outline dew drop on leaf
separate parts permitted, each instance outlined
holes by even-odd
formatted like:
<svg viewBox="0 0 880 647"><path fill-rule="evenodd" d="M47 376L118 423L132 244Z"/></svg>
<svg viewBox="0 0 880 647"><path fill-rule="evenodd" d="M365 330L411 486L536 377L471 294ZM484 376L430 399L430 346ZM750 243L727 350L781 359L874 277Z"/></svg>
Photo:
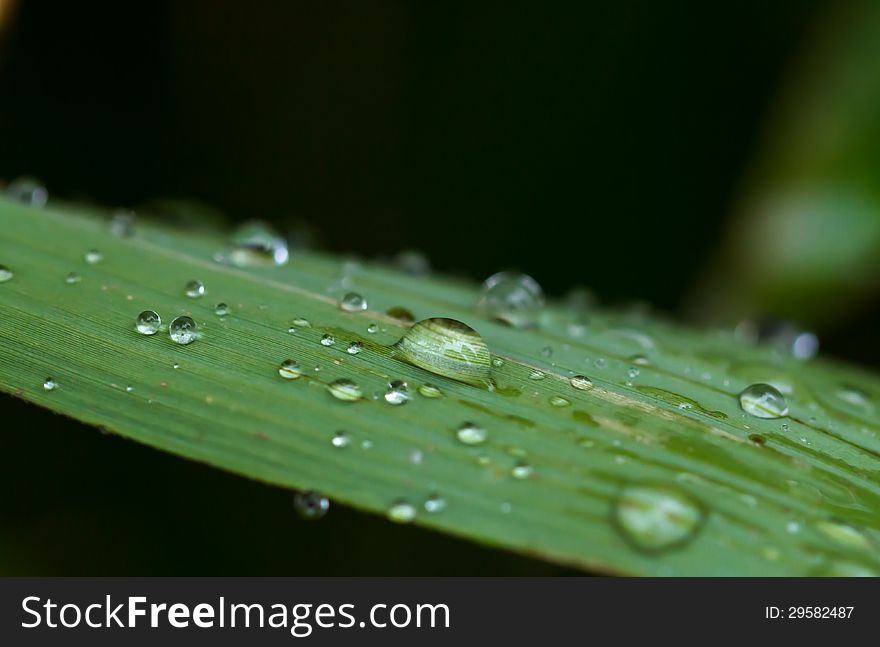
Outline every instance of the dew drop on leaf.
<svg viewBox="0 0 880 647"><path fill-rule="evenodd" d="M335 339L332 335L328 334L324 334L321 338L320 343L324 346L331 346L335 344Z"/></svg>
<svg viewBox="0 0 880 647"><path fill-rule="evenodd" d="M573 388L580 390L589 390L593 388L593 382L587 377L583 375L575 375L570 378L570 383Z"/></svg>
<svg viewBox="0 0 880 647"><path fill-rule="evenodd" d="M161 319L158 313L152 310L144 310L136 317L136 330L143 335L154 335L159 331L161 324Z"/></svg>
<svg viewBox="0 0 880 647"><path fill-rule="evenodd" d="M348 292L342 296L339 302L339 306L342 311L351 313L364 311L368 309L368 305L366 299L360 294L353 292Z"/></svg>
<svg viewBox="0 0 880 647"><path fill-rule="evenodd" d="M91 249L84 254L84 259L87 263L92 264L97 264L104 258L101 252L95 249Z"/></svg>
<svg viewBox="0 0 880 647"><path fill-rule="evenodd" d="M10 182L5 191L6 195L9 199L35 207L41 207L45 205L48 199L48 192L46 188L42 183L35 179L30 177L21 177Z"/></svg>
<svg viewBox="0 0 880 647"><path fill-rule="evenodd" d="M614 502L613 518L618 529L634 546L647 551L661 551L682 545L693 537L698 530L704 517L704 512L698 503L682 492L670 487L640 485L625 487Z"/></svg>
<svg viewBox="0 0 880 647"><path fill-rule="evenodd" d="M387 512L387 516L390 521L397 523L408 523L414 520L417 510L412 504L405 500L401 499L392 503Z"/></svg>
<svg viewBox="0 0 880 647"><path fill-rule="evenodd" d="M248 222L236 229L231 238L229 247L215 254L214 258L217 262L238 267L281 266L287 264L289 257L288 242L282 237L268 224L260 222Z"/></svg>
<svg viewBox="0 0 880 647"><path fill-rule="evenodd" d="M294 496L294 506L296 511L302 518L310 520L316 520L325 516L329 510L330 502L326 496L313 490L299 491Z"/></svg>
<svg viewBox="0 0 880 647"><path fill-rule="evenodd" d="M520 328L532 327L536 325L544 304L544 296L540 285L531 277L523 273L504 271L492 275L484 281L482 295L478 305L484 313Z"/></svg>
<svg viewBox="0 0 880 647"><path fill-rule="evenodd" d="M339 448L344 448L348 446L351 442L351 438L349 434L343 431L338 431L334 433L331 439L331 443L334 447Z"/></svg>
<svg viewBox="0 0 880 647"><path fill-rule="evenodd" d="M758 418L771 419L779 418L788 414L788 407L784 396L774 387L768 384L757 383L749 386L739 394L739 401L742 409L747 413Z"/></svg>
<svg viewBox="0 0 880 647"><path fill-rule="evenodd" d="M473 446L482 444L488 439L488 432L483 428L472 422L463 422L456 431L456 436L459 441L464 444Z"/></svg>
<svg viewBox="0 0 880 647"><path fill-rule="evenodd" d="M445 509L447 504L445 500L437 494L432 494L425 500L424 507L425 511L432 514L437 513Z"/></svg>
<svg viewBox="0 0 880 647"><path fill-rule="evenodd" d="M172 320L169 326L169 336L176 344L186 345L195 341L198 336L197 326L194 320L188 316L179 316Z"/></svg>
<svg viewBox="0 0 880 647"><path fill-rule="evenodd" d="M192 298L199 298L205 294L205 287L202 281L194 279L188 282L185 287L185 293L187 297Z"/></svg>
<svg viewBox="0 0 880 647"><path fill-rule="evenodd" d="M230 314L230 310L229 305L223 302L216 304L214 311L216 316L224 317Z"/></svg>
<svg viewBox="0 0 880 647"><path fill-rule="evenodd" d="M418 386L418 391L423 397L430 398L438 398L442 397L442 393L439 388L431 384L426 384Z"/></svg>
<svg viewBox="0 0 880 647"><path fill-rule="evenodd" d="M114 235L118 237L129 237L133 235L135 230L135 216L134 212L124 209L120 209L115 211L108 225L109 231Z"/></svg>
<svg viewBox="0 0 880 647"><path fill-rule="evenodd" d="M14 277L14 273L5 265L0 265L0 283L4 283L10 280Z"/></svg>
<svg viewBox="0 0 880 647"><path fill-rule="evenodd" d="M419 322L409 329L395 345L397 357L408 363L436 374L469 384L484 386L489 383L490 365L490 356L488 347L481 337L476 331L460 321L444 318L433 318Z"/></svg>
<svg viewBox="0 0 880 647"><path fill-rule="evenodd" d="M408 387L405 381L395 380L388 385L388 389L384 395L384 398L387 403L396 406L398 406L406 403L409 399Z"/></svg>
<svg viewBox="0 0 880 647"><path fill-rule="evenodd" d="M57 384L55 380L51 377L47 377L43 382L43 386L44 390L49 391L55 390L57 388Z"/></svg>
<svg viewBox="0 0 880 647"><path fill-rule="evenodd" d="M302 376L302 370L299 365L295 360L289 359L282 362L278 368L278 372L281 377L287 380L295 380Z"/></svg>
<svg viewBox="0 0 880 647"><path fill-rule="evenodd" d="M531 477L534 471L532 466L524 462L517 462L511 470L511 475L518 480L525 480Z"/></svg>
<svg viewBox="0 0 880 647"><path fill-rule="evenodd" d="M72 285L77 284L81 282L81 278L80 275L74 272L70 272L65 278L65 284Z"/></svg>
<svg viewBox="0 0 880 647"><path fill-rule="evenodd" d="M341 401L353 402L362 399L362 393L360 387L350 379L345 378L341 378L331 382L328 386L328 390L333 397Z"/></svg>
<svg viewBox="0 0 880 647"><path fill-rule="evenodd" d="M349 344L346 350L348 354L355 355L359 354L362 350L363 347L361 342L355 341Z"/></svg>
<svg viewBox="0 0 880 647"><path fill-rule="evenodd" d="M571 404L570 401L565 398L558 395L555 395L550 397L549 401L552 406L559 408L567 407Z"/></svg>

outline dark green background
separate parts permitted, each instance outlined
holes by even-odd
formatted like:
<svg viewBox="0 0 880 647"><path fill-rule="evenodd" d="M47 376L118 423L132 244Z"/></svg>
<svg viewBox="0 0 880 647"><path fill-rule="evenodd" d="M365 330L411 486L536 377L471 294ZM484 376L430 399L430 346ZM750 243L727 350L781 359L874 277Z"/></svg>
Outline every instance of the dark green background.
<svg viewBox="0 0 880 647"><path fill-rule="evenodd" d="M642 299L672 310L716 247L727 211L759 143L760 127L776 88L823 7L819 1L710 3L640 1L618 3L238 2L125 3L22 3L3 33L0 48L0 177L35 174L57 195L128 207L161 196L187 196L217 206L232 220L255 218L310 225L326 249L372 256L415 247L427 253L436 268L481 278L502 267L520 267L557 295L575 283L588 285L606 301ZM554 574L555 567L335 507L318 523L303 522L293 513L290 494L143 448L3 397L4 442L0 454L0 571L36 574Z"/></svg>

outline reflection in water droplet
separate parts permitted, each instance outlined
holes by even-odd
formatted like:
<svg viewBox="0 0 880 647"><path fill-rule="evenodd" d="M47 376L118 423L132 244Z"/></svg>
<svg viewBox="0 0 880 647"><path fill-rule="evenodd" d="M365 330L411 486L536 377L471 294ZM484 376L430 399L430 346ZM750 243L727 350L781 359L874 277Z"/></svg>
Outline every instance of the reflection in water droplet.
<svg viewBox="0 0 880 647"><path fill-rule="evenodd" d="M56 381L52 377L47 377L43 384L43 388L47 391L51 391L56 389L57 385Z"/></svg>
<svg viewBox="0 0 880 647"><path fill-rule="evenodd" d="M340 299L339 304L340 309L346 312L358 312L368 310L368 305L366 299L358 293L348 292Z"/></svg>
<svg viewBox="0 0 880 647"><path fill-rule="evenodd" d="M87 251L84 257L85 261L90 264L97 264L102 260L103 256L97 249L92 249Z"/></svg>
<svg viewBox="0 0 880 647"><path fill-rule="evenodd" d="M395 380L388 385L388 389L384 395L384 398L387 403L396 406L398 406L406 403L409 399L408 387L405 381Z"/></svg>
<svg viewBox="0 0 880 647"><path fill-rule="evenodd" d="M456 431L456 436L459 441L464 444L473 446L482 444L488 439L488 432L483 428L471 422L464 422Z"/></svg>
<svg viewBox="0 0 880 647"><path fill-rule="evenodd" d="M405 500L400 499L394 502L388 509L387 516L390 521L397 523L410 523L415 517L417 512L414 506Z"/></svg>
<svg viewBox="0 0 880 647"><path fill-rule="evenodd" d="M503 271L490 276L483 284L483 293L479 305L480 309L492 317L500 319L516 327L530 327L535 326L544 304L544 297L542 289L532 277L522 273Z"/></svg>
<svg viewBox="0 0 880 647"><path fill-rule="evenodd" d="M363 397L360 387L351 380L344 378L340 378L329 384L328 389L332 396L339 400L351 402L359 400Z"/></svg>
<svg viewBox="0 0 880 647"><path fill-rule="evenodd" d="M423 384L418 387L418 391L423 397L430 398L440 398L443 394L439 388L431 384Z"/></svg>
<svg viewBox="0 0 880 647"><path fill-rule="evenodd" d="M216 304L214 312L218 316L223 317L227 316L230 312L229 306L225 303L220 303Z"/></svg>
<svg viewBox="0 0 880 647"><path fill-rule="evenodd" d="M546 377L544 373L540 370L534 369L529 373L529 379L536 381L542 380Z"/></svg>
<svg viewBox="0 0 880 647"><path fill-rule="evenodd" d="M570 378L570 383L573 388L580 390L589 390L593 388L593 383L588 377L581 375L575 375Z"/></svg>
<svg viewBox="0 0 880 647"><path fill-rule="evenodd" d="M699 504L684 493L670 487L640 485L625 487L616 500L613 511L613 518L620 531L634 546L647 551L662 551L678 546L691 539L700 527L704 514Z"/></svg>
<svg viewBox="0 0 880 647"><path fill-rule="evenodd" d="M288 262L289 254L287 241L268 225L260 222L250 222L244 224L235 231L230 242L230 247L215 254L214 258L217 262L239 267L260 266L281 266Z"/></svg>
<svg viewBox="0 0 880 647"><path fill-rule="evenodd" d="M321 339L320 343L325 346L331 346L335 344L335 339L332 335L328 334L324 334Z"/></svg>
<svg viewBox="0 0 880 647"><path fill-rule="evenodd" d="M436 374L470 384L483 386L489 383L490 357L488 347L478 333L468 326L456 320L441 318L434 318L421 321L410 328L395 345L398 357L408 363Z"/></svg>
<svg viewBox="0 0 880 647"><path fill-rule="evenodd" d="M437 494L432 494L425 500L424 507L425 511L429 513L436 513L441 511L446 508L447 503L442 497Z"/></svg>
<svg viewBox="0 0 880 647"><path fill-rule="evenodd" d="M788 414L788 407L784 397L778 390L769 384L758 383L748 386L739 396L740 406L745 412L756 417L767 419L779 418Z"/></svg>
<svg viewBox="0 0 880 647"><path fill-rule="evenodd" d="M351 440L350 436L346 432L342 431L338 431L334 433L331 439L331 443L334 447L338 448L342 448L346 447L350 444Z"/></svg>
<svg viewBox="0 0 880 647"><path fill-rule="evenodd" d="M358 341L354 341L349 344L346 350L348 354L355 355L359 354L363 348L362 343Z"/></svg>
<svg viewBox="0 0 880 647"><path fill-rule="evenodd" d="M180 316L172 320L169 326L169 336L174 342L182 345L186 345L196 340L198 336L197 326L193 319L187 316Z"/></svg>
<svg viewBox="0 0 880 647"><path fill-rule="evenodd" d="M14 273L5 265L0 265L0 283L4 283L10 280L14 277Z"/></svg>
<svg viewBox="0 0 880 647"><path fill-rule="evenodd" d="M154 310L144 310L136 317L136 330L143 335L154 335L159 331L161 324L161 318Z"/></svg>
<svg viewBox="0 0 880 647"><path fill-rule="evenodd" d="M278 369L278 372L281 377L288 380L292 380L297 379L302 376L303 373L301 368L296 360L289 359L282 362Z"/></svg>
<svg viewBox="0 0 880 647"><path fill-rule="evenodd" d="M185 293L187 297L194 298L199 298L205 294L205 288L204 284L200 281L195 279L188 282L185 287Z"/></svg>
<svg viewBox="0 0 880 647"><path fill-rule="evenodd" d="M640 373L640 371L637 367L632 367L628 368L627 375L630 379L634 379L638 377Z"/></svg>
<svg viewBox="0 0 880 647"><path fill-rule="evenodd" d="M297 492L294 496L294 507L301 517L310 520L316 520L325 516L329 509L330 503L328 498L322 494L312 490Z"/></svg>

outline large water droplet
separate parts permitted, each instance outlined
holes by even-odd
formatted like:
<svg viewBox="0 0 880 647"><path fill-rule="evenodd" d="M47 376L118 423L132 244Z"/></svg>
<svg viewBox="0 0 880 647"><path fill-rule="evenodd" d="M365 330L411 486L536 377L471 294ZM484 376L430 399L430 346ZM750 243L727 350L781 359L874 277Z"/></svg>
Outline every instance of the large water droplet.
<svg viewBox="0 0 880 647"><path fill-rule="evenodd" d="M287 241L267 224L260 222L249 222L238 228L233 234L228 248L215 254L214 258L218 262L239 267L264 266L280 266L288 263L289 255Z"/></svg>
<svg viewBox="0 0 880 647"><path fill-rule="evenodd" d="M35 207L41 207L45 205L48 199L48 190L37 180L30 177L22 177L14 180L7 186L5 193L8 198Z"/></svg>
<svg viewBox="0 0 880 647"><path fill-rule="evenodd" d="M136 328L138 332L144 335L153 335L157 333L161 326L161 319L158 313L152 310L144 310L136 317Z"/></svg>
<svg viewBox="0 0 880 647"><path fill-rule="evenodd" d="M297 492L294 496L294 507L301 517L310 520L316 520L322 518L328 512L330 503L328 498L321 493L311 490Z"/></svg>
<svg viewBox="0 0 880 647"><path fill-rule="evenodd" d="M410 328L395 345L398 357L411 364L439 375L470 384L484 386L489 383L490 365L490 356L488 346L476 331L460 321L446 318L433 318L421 321Z"/></svg>
<svg viewBox="0 0 880 647"><path fill-rule="evenodd" d="M408 386L405 381L395 380L388 385L388 389L384 395L385 401L389 404L396 406L404 404L409 400Z"/></svg>
<svg viewBox="0 0 880 647"><path fill-rule="evenodd" d="M90 264L96 264L100 262L103 258L102 254L99 250L95 249L91 249L85 253L84 258L85 261Z"/></svg>
<svg viewBox="0 0 880 647"><path fill-rule="evenodd" d="M187 297L194 298L199 298L205 294L205 287L201 280L194 280L188 282L185 287L185 293Z"/></svg>
<svg viewBox="0 0 880 647"><path fill-rule="evenodd" d="M368 309L368 305L366 299L360 294L352 292L348 292L341 297L339 304L340 309L346 312L360 312Z"/></svg>
<svg viewBox="0 0 880 647"><path fill-rule="evenodd" d="M681 545L687 541L697 532L704 517L704 513L700 505L684 493L669 487L655 486L628 486L622 490L615 503L613 511L614 521L624 536L638 548L649 551L658 551L665 550Z"/></svg>
<svg viewBox="0 0 880 647"><path fill-rule="evenodd" d="M328 389L332 396L339 400L352 402L362 399L362 393L360 387L350 379L340 378L329 384Z"/></svg>
<svg viewBox="0 0 880 647"><path fill-rule="evenodd" d="M10 280L14 277L14 273L5 265L0 265L0 283L6 282Z"/></svg>
<svg viewBox="0 0 880 647"><path fill-rule="evenodd" d="M759 383L748 386L739 396L740 406L745 412L756 417L767 419L779 418L788 414L788 407L784 397L776 388L768 384Z"/></svg>
<svg viewBox="0 0 880 647"><path fill-rule="evenodd" d="M397 523L408 523L414 520L417 512L416 508L409 502L401 499L396 501L389 507L387 516L390 521Z"/></svg>
<svg viewBox="0 0 880 647"><path fill-rule="evenodd" d="M292 380L297 379L302 376L303 372L298 363L294 360L289 359L282 362L278 368L278 372L281 377L288 380Z"/></svg>
<svg viewBox="0 0 880 647"><path fill-rule="evenodd" d="M43 386L44 390L49 391L55 390L57 388L57 384L55 380L51 377L47 377L44 381Z"/></svg>
<svg viewBox="0 0 880 647"><path fill-rule="evenodd" d="M580 390L589 390L593 388L593 383L588 377L581 375L576 375L570 378L570 383L573 388Z"/></svg>
<svg viewBox="0 0 880 647"><path fill-rule="evenodd" d="M196 340L198 336L198 331L197 326L194 320L188 316L179 316L172 320L169 326L169 337L176 343L183 345L189 344Z"/></svg>
<svg viewBox="0 0 880 647"><path fill-rule="evenodd" d="M482 444L488 439L488 431L472 422L464 422L456 431L456 436L459 441L464 444L473 446Z"/></svg>
<svg viewBox="0 0 880 647"><path fill-rule="evenodd" d="M491 276L483 283L483 293L479 304L479 308L491 316L502 320L516 327L531 327L536 324L544 304L544 296L540 285L531 277L523 273L504 271Z"/></svg>

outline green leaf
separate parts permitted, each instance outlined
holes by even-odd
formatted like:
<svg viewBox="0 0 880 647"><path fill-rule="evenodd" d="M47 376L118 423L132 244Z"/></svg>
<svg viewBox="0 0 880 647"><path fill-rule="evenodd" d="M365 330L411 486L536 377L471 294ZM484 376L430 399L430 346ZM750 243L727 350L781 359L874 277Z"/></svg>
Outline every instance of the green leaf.
<svg viewBox="0 0 880 647"><path fill-rule="evenodd" d="M594 571L651 575L714 575L869 574L879 572L880 484L878 480L880 380L858 369L820 360L798 362L770 349L737 343L730 332L689 330L642 312L587 311L555 302L544 309L537 329L508 328L478 312L476 286L298 251L286 266L241 269L212 261L226 241L204 232L190 234L140 222L134 237L114 237L101 217L71 208L40 210L0 201L0 260L14 275L0 286L0 388L16 396L146 444L266 482L324 492L335 501L400 519L415 511L414 523ZM460 382L402 361L394 347L409 325L384 313L402 306L419 318L450 317L467 323L482 335L493 355L490 387ZM751 383L771 383L785 393L790 413L782 419L763 419L743 413L736 395ZM166 330L149 337L135 331L135 317L147 308L159 312L164 323L185 314L197 321L202 337L186 347L172 342ZM353 380L365 397L347 402L333 397L327 387L337 379ZM484 444L462 444L455 431L468 421L489 433ZM408 383L410 400L394 407L382 397L394 379ZM346 290L365 296L369 310L345 313L337 303ZM294 359L305 374L287 381L277 371L285 359ZM186 282L203 280L207 294L194 300L183 293ZM425 397L419 391L426 383L438 388L443 397ZM90 248L100 250L103 259L91 265L83 257ZM432 513L424 505L434 495L447 504ZM220 318L213 310L217 302L229 304L230 314ZM341 430L350 442L339 448L331 440ZM363 345L356 356L346 351L352 341ZM43 389L47 376L56 380L55 390ZM336 339L331 347L319 343L324 334ZM72 271L82 280L65 282Z"/></svg>

